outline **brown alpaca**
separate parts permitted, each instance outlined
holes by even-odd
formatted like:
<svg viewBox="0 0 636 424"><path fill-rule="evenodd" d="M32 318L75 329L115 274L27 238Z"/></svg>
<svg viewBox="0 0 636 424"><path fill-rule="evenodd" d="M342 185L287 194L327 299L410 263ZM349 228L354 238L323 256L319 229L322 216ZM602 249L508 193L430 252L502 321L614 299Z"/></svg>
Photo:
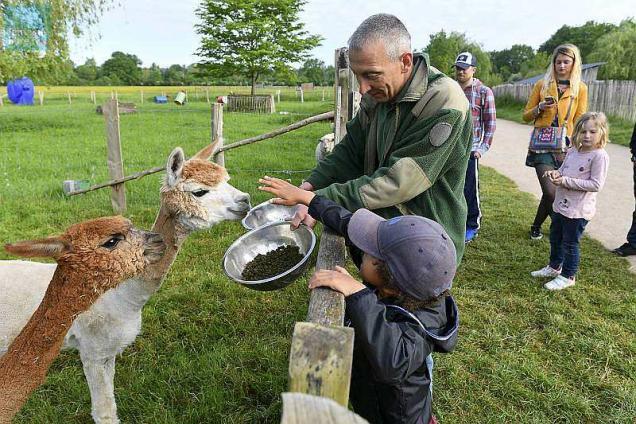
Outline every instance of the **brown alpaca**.
<svg viewBox="0 0 636 424"><path fill-rule="evenodd" d="M187 161L183 151L179 146L172 151L166 165L166 176L161 191L161 206L152 230L162 235L167 247L160 261L149 265L142 274L130 279L104 294L87 310L76 318L66 336L63 348L78 348L91 396L91 411L96 424L119 424L114 392L115 358L136 339L142 326L142 311L145 304L160 287L183 243L192 232L208 229L216 224L226 220L240 220L250 210L249 195L238 190L229 183L230 178L225 168L209 161L216 145L209 145ZM44 294L45 288L54 273L55 265L21 261L0 261L0 316L5 315L6 319L0 322L0 357L31 315ZM32 283L27 289L17 282L26 278Z"/></svg>
<svg viewBox="0 0 636 424"><path fill-rule="evenodd" d="M44 382L49 367L59 352L65 336L75 317L89 308L101 294L122 282L143 272L147 264L157 262L166 248L160 235L136 230L128 220L121 217L107 217L73 225L61 236L6 245L5 249L13 254L26 257L52 257L58 265L41 303L21 332L9 347L8 351L0 360L0 424L9 423L35 389Z"/></svg>

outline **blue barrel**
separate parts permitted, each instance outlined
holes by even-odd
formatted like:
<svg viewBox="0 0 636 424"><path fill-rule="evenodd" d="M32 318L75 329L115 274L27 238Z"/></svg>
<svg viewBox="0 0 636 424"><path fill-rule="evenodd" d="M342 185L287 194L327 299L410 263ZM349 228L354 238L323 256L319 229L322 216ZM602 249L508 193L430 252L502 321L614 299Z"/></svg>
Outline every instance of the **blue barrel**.
<svg viewBox="0 0 636 424"><path fill-rule="evenodd" d="M15 104L22 105L34 105L34 86L33 81L26 77L22 77L24 78L13 80L8 82L7 87L7 91L8 97L11 102Z"/></svg>
<svg viewBox="0 0 636 424"><path fill-rule="evenodd" d="M168 102L167 96L154 96L154 102L160 104L164 104Z"/></svg>

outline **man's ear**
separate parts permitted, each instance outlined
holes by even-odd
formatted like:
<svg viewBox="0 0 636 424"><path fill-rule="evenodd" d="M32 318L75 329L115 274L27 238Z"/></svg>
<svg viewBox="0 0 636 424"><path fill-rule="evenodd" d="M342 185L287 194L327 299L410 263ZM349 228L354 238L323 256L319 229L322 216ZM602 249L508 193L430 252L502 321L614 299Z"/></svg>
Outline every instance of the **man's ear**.
<svg viewBox="0 0 636 424"><path fill-rule="evenodd" d="M413 54L409 52L405 52L407 53L403 53L400 57L401 65L401 72L404 73L410 73L413 66Z"/></svg>

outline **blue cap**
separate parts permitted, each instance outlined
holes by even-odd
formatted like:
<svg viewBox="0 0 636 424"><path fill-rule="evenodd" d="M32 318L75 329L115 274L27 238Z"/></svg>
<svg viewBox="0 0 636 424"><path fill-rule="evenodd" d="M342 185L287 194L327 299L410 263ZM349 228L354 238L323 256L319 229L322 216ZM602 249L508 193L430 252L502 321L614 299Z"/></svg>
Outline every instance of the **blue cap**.
<svg viewBox="0 0 636 424"><path fill-rule="evenodd" d="M450 238L440 224L430 219L415 215L401 216L386 220L366 209L359 209L352 215L348 228L348 235L353 244L365 252L385 262L394 278L398 289L416 299L425 300L437 297L451 287L457 268L455 247Z"/></svg>

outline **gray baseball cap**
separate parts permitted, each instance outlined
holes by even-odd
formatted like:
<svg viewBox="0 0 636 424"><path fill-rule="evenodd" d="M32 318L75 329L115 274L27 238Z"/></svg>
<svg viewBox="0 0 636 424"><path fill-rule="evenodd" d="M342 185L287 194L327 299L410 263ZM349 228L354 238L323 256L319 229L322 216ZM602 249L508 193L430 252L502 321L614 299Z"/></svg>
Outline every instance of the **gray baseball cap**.
<svg viewBox="0 0 636 424"><path fill-rule="evenodd" d="M352 215L348 228L348 235L353 244L365 252L385 262L395 280L396 284L401 291L417 299L424 300L437 297L446 290L450 289L457 268L455 247L450 238L440 224L430 219L413 215L397 217L387 220L366 209L359 209Z"/></svg>

